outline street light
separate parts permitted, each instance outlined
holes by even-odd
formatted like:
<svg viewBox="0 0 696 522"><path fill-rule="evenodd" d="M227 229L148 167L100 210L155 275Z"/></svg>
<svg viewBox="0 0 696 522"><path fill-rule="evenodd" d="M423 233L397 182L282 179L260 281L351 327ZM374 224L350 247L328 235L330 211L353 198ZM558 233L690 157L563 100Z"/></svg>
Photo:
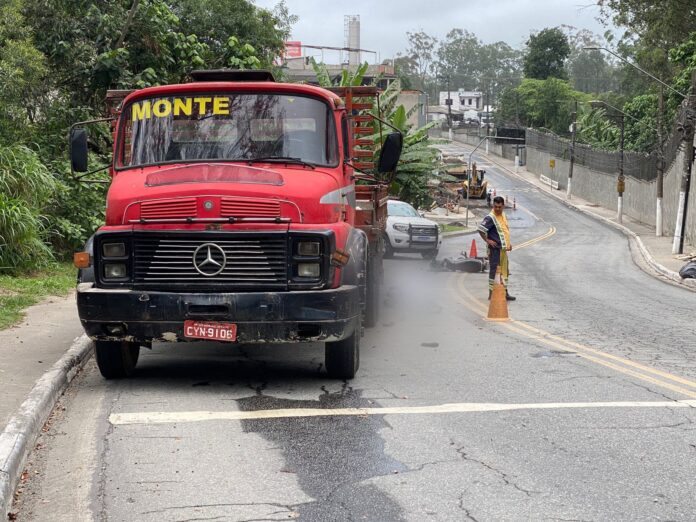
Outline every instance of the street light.
<svg viewBox="0 0 696 522"><path fill-rule="evenodd" d="M652 74L633 63L627 60L616 53L605 47L599 46L585 46L582 50L603 50L611 54L623 62L629 65L638 70L642 73L648 76L673 92L685 99L687 95L678 91Z"/></svg>

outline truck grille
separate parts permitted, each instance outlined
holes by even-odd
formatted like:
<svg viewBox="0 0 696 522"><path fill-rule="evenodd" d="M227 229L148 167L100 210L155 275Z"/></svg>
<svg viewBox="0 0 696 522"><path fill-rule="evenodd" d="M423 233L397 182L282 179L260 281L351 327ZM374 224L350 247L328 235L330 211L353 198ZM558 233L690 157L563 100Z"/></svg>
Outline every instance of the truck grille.
<svg viewBox="0 0 696 522"><path fill-rule="evenodd" d="M283 234L260 235L256 232L252 237L241 234L207 234L203 236L172 234L154 237L148 234L136 234L133 242L134 262L134 285L160 288L173 286L214 287L219 290L221 286L231 290L246 289L287 289L287 236ZM208 257L213 260L204 265Z"/></svg>
<svg viewBox="0 0 696 522"><path fill-rule="evenodd" d="M180 199L146 201L141 203L140 210L142 219L158 219L195 217L197 213L196 198L182 198Z"/></svg>
<svg viewBox="0 0 696 522"><path fill-rule="evenodd" d="M221 202L221 207L220 212L222 217L268 217L272 218L281 216L280 203L276 201L272 201L235 199L229 198L223 198Z"/></svg>
<svg viewBox="0 0 696 522"><path fill-rule="evenodd" d="M411 226L411 234L421 236L438 236L438 228L433 226Z"/></svg>

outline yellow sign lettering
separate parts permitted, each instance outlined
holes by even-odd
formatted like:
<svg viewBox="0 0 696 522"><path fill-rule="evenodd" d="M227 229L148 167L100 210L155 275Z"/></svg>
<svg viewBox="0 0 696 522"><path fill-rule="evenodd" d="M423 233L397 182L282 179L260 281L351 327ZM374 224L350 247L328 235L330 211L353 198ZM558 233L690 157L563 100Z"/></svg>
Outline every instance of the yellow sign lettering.
<svg viewBox="0 0 696 522"><path fill-rule="evenodd" d="M152 100L144 100L133 104L131 117L133 121L137 121L147 119L154 117L163 118L172 116L176 117L189 116L197 116L201 117L209 114L226 116L230 115L230 97L222 96L208 97L202 96L200 97L168 98L163 98Z"/></svg>
<svg viewBox="0 0 696 522"><path fill-rule="evenodd" d="M145 101L141 103L134 103L132 106L132 120L136 121L151 117L151 101Z"/></svg>
<svg viewBox="0 0 696 522"><path fill-rule="evenodd" d="M152 110L154 115L158 117L166 117L170 115L172 109L172 105L170 101L166 99L161 99L156 101L153 105Z"/></svg>
<svg viewBox="0 0 696 522"><path fill-rule="evenodd" d="M213 100L213 115L230 115L229 108L229 99L221 97L215 97Z"/></svg>
<svg viewBox="0 0 696 522"><path fill-rule="evenodd" d="M207 112L206 105L212 101L212 98L208 97L196 97L195 99L194 97L194 102L198 104L198 109L199 107L198 114L201 115L205 115Z"/></svg>
<svg viewBox="0 0 696 522"><path fill-rule="evenodd" d="M182 115L191 116L193 108L193 100L190 98L181 99L179 98L174 99L173 112L174 116L178 116Z"/></svg>

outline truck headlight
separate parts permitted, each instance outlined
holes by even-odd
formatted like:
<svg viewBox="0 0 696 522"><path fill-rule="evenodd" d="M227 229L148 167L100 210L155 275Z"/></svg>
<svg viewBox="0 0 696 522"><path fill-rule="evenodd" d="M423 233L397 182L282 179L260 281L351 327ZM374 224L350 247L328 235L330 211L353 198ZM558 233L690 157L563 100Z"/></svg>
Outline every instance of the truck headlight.
<svg viewBox="0 0 696 522"><path fill-rule="evenodd" d="M298 263L297 267L297 271L298 277L312 278L315 279L320 277L321 273L321 267L319 263Z"/></svg>
<svg viewBox="0 0 696 522"><path fill-rule="evenodd" d="M104 265L104 277L110 279L122 279L127 277L127 268L125 263L108 263Z"/></svg>
<svg viewBox="0 0 696 522"><path fill-rule="evenodd" d="M298 255L303 256L319 256L321 252L320 242L314 241L299 241L298 244Z"/></svg>
<svg viewBox="0 0 696 522"><path fill-rule="evenodd" d="M102 247L104 257L122 257L126 256L126 248L124 242L118 243L104 243Z"/></svg>
<svg viewBox="0 0 696 522"><path fill-rule="evenodd" d="M403 232L408 232L409 228L409 225L407 224L399 223L395 223L392 225L395 230Z"/></svg>

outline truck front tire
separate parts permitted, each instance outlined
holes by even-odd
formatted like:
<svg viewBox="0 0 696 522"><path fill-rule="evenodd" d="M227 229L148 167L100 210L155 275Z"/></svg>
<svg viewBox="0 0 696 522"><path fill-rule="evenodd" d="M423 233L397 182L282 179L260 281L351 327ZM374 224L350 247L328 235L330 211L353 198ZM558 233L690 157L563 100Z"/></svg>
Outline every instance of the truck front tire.
<svg viewBox="0 0 696 522"><path fill-rule="evenodd" d="M101 374L105 379L119 379L129 377L133 374L139 357L140 349L140 344L131 342L121 341L95 341L95 347L96 361Z"/></svg>
<svg viewBox="0 0 696 522"><path fill-rule="evenodd" d="M325 364L329 377L336 379L340 379L345 380L354 378L359 367L361 328L359 321L356 329L349 337L340 341L325 343Z"/></svg>

